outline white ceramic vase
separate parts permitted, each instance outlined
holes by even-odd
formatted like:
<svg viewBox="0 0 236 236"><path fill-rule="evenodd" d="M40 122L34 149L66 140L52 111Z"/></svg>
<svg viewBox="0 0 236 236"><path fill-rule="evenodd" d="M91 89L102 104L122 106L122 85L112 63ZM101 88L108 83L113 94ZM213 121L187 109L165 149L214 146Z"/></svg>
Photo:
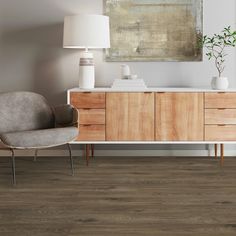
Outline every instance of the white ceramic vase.
<svg viewBox="0 0 236 236"><path fill-rule="evenodd" d="M122 65L121 66L121 79L129 79L130 77L130 69L128 65L124 64Z"/></svg>
<svg viewBox="0 0 236 236"><path fill-rule="evenodd" d="M228 78L226 77L213 77L212 80L211 84L212 88L212 89L219 90L224 90L228 89L229 85Z"/></svg>

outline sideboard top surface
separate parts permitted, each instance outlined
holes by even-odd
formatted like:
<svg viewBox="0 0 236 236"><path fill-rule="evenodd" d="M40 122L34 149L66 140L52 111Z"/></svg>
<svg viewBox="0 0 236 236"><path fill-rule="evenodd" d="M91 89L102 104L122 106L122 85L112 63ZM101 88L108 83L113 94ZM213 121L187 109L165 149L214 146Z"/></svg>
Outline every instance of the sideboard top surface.
<svg viewBox="0 0 236 236"><path fill-rule="evenodd" d="M213 92L211 93L218 92L236 92L236 88L232 88L225 90L214 90L210 88L202 87L203 88L199 87L150 87L146 89L132 88L126 88L116 89L108 87L97 87L93 89L87 89L73 88L68 90L68 92Z"/></svg>

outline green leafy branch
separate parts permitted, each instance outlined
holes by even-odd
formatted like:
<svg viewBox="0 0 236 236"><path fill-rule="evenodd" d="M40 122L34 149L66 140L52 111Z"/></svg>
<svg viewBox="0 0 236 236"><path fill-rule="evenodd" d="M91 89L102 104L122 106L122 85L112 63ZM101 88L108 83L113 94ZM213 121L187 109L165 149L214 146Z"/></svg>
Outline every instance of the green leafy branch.
<svg viewBox="0 0 236 236"><path fill-rule="evenodd" d="M213 38L206 35L201 39L200 44L201 47L205 47L207 50L206 56L207 55L209 60L214 59L216 68L217 68L219 76L220 78L226 67L225 64L225 58L227 55L225 51L226 47L235 47L236 45L236 31L233 31L230 26L225 28L224 29L221 33L222 34L214 34Z"/></svg>

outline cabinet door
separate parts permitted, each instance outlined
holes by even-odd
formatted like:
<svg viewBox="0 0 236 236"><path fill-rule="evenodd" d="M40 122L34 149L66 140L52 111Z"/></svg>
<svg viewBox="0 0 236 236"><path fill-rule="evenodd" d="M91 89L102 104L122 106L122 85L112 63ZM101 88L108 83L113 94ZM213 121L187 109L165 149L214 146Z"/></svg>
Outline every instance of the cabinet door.
<svg viewBox="0 0 236 236"><path fill-rule="evenodd" d="M154 93L107 93L106 98L106 141L154 141Z"/></svg>
<svg viewBox="0 0 236 236"><path fill-rule="evenodd" d="M156 140L159 141L204 141L204 104L203 93L156 93Z"/></svg>

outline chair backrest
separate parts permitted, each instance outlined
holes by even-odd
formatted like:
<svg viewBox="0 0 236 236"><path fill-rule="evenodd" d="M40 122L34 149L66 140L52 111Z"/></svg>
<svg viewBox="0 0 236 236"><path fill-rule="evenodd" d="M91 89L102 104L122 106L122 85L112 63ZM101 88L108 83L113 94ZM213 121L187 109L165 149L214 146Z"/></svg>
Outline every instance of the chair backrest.
<svg viewBox="0 0 236 236"><path fill-rule="evenodd" d="M10 93L0 94L0 133L14 132L40 129L53 128L54 126L54 117L53 112L49 105L44 97L38 94L30 92L12 92Z"/></svg>

